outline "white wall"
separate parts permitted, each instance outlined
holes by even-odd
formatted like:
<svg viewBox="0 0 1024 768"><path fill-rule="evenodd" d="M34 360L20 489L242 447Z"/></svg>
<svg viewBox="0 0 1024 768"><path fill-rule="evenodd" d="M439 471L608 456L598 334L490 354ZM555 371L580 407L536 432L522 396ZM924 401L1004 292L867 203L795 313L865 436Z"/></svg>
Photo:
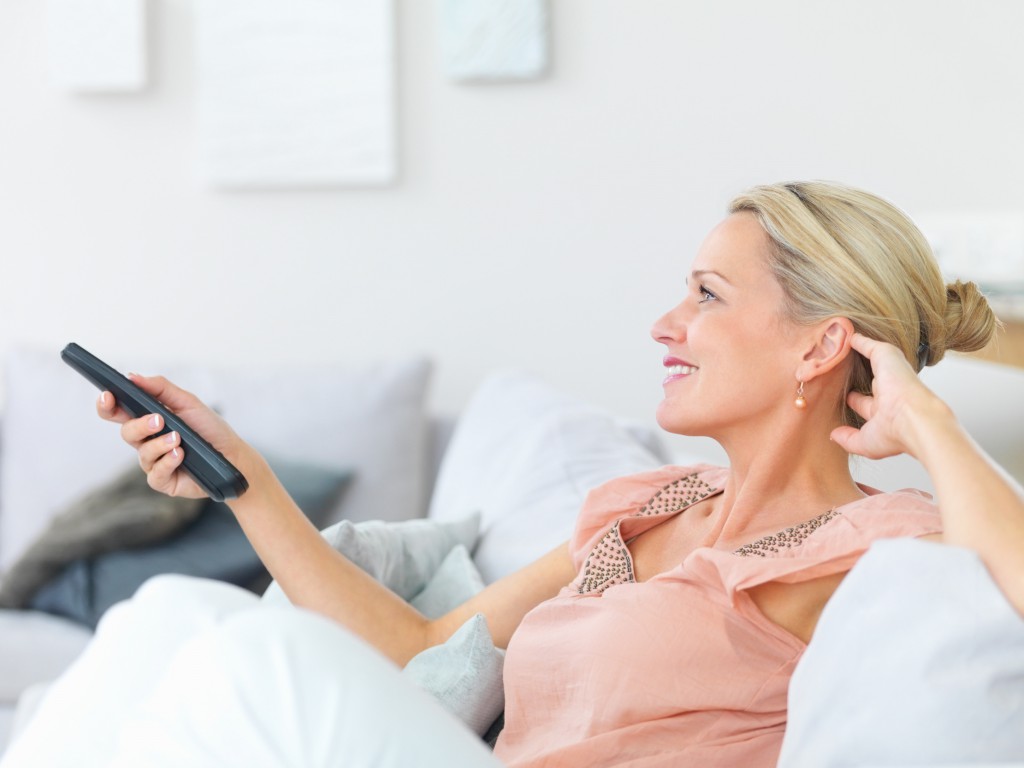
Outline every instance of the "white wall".
<svg viewBox="0 0 1024 768"><path fill-rule="evenodd" d="M442 410L458 409L483 373L499 365L533 368L564 388L626 416L648 420L660 394L660 349L646 335L653 319L677 300L691 254L733 194L752 183L807 177L840 179L883 194L913 213L1024 207L1024 47L1024 4L1013 0L739 0L723 3L664 0L553 0L553 69L549 79L528 85L470 86L446 82L438 62L436 1L398 0L400 181L393 189L227 193L203 187L194 171L193 0L152 0L152 87L141 96L82 97L53 90L46 79L45 4L39 0L2 0L0 18L0 353L18 343L60 346L72 339L129 368L133 357L235 362L260 353L278 361L388 357L423 352L438 360L434 402Z"/></svg>

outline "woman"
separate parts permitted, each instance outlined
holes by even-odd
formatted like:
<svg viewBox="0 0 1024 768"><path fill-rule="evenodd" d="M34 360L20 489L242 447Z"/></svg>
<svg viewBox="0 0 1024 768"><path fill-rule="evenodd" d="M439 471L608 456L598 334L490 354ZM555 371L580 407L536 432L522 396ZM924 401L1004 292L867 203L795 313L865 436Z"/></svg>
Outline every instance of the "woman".
<svg viewBox="0 0 1024 768"><path fill-rule="evenodd" d="M571 542L489 588L444 618L429 622L331 549L295 506L261 457L200 401L161 378L134 377L137 384L170 406L244 472L251 489L229 504L267 567L294 603L328 617L370 642L398 665L447 638L473 614L484 613L496 645L506 648L506 724L494 754L510 765L775 765L785 725L786 685L824 606L850 567L875 539L896 536L926 537L976 549L1015 608L1024 612L1024 496L965 434L948 408L920 383L915 372L939 361L947 350L975 350L991 339L996 322L984 298L970 282L945 285L924 238L903 214L875 196L834 183L799 183L758 187L732 201L729 216L711 232L696 256L680 303L657 321L651 335L666 348L664 394L657 420L670 433L711 436L728 452L729 467L668 468L606 484L588 496ZM122 424L122 436L135 448L152 487L170 495L197 496L202 492L179 468L183 457L176 435L150 440L162 427L159 417L129 418L105 392L97 403L100 416ZM937 504L920 493L881 493L854 483L848 466L850 453L876 458L908 452L925 466L937 487Z"/></svg>

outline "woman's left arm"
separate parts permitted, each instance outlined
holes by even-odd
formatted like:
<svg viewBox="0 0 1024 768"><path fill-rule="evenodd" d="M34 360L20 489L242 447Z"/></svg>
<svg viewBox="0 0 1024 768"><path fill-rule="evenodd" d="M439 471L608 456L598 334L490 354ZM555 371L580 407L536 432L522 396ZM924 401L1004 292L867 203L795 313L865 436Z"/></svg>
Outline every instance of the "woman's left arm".
<svg viewBox="0 0 1024 768"><path fill-rule="evenodd" d="M907 453L922 463L934 484L944 528L943 542L976 550L999 587L1019 612L1024 615L1024 489L994 462L964 430L949 407L922 383L899 350L893 346L855 333L851 346L870 360L874 377L871 396L851 392L848 400L852 408L866 420L862 428L840 427L833 431L832 439L846 450L872 459Z"/></svg>

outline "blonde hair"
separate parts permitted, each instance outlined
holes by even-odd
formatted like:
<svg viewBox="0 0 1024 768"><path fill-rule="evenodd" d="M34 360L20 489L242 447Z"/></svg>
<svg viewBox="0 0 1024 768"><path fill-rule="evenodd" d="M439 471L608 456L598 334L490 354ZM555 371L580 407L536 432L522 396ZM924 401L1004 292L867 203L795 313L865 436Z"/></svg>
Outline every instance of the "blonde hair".
<svg viewBox="0 0 1024 768"><path fill-rule="evenodd" d="M974 351L988 344L998 323L984 296L973 282L945 283L928 242L906 214L874 194L830 182L793 182L755 187L731 201L729 213L748 212L756 217L771 241L769 265L787 297L786 315L797 324L812 324L837 315L850 319L858 333L896 345L917 370L940 361L947 350ZM865 358L855 355L842 399L844 423L859 426L863 420L845 404L845 394L851 390L870 393L871 369Z"/></svg>

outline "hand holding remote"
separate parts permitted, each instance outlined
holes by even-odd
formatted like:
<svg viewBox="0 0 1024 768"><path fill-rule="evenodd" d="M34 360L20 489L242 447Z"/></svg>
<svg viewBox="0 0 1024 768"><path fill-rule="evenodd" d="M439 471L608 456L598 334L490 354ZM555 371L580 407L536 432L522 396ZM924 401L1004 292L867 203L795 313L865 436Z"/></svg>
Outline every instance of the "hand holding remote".
<svg viewBox="0 0 1024 768"><path fill-rule="evenodd" d="M219 501L240 496L249 486L241 472L225 458L224 451L233 455L244 443L222 419L195 396L161 377L123 376L75 344L69 344L62 353L63 359L103 391L97 404L97 412L102 418L121 424L122 438L138 451L140 463L154 489L172 496L207 497Z"/></svg>

